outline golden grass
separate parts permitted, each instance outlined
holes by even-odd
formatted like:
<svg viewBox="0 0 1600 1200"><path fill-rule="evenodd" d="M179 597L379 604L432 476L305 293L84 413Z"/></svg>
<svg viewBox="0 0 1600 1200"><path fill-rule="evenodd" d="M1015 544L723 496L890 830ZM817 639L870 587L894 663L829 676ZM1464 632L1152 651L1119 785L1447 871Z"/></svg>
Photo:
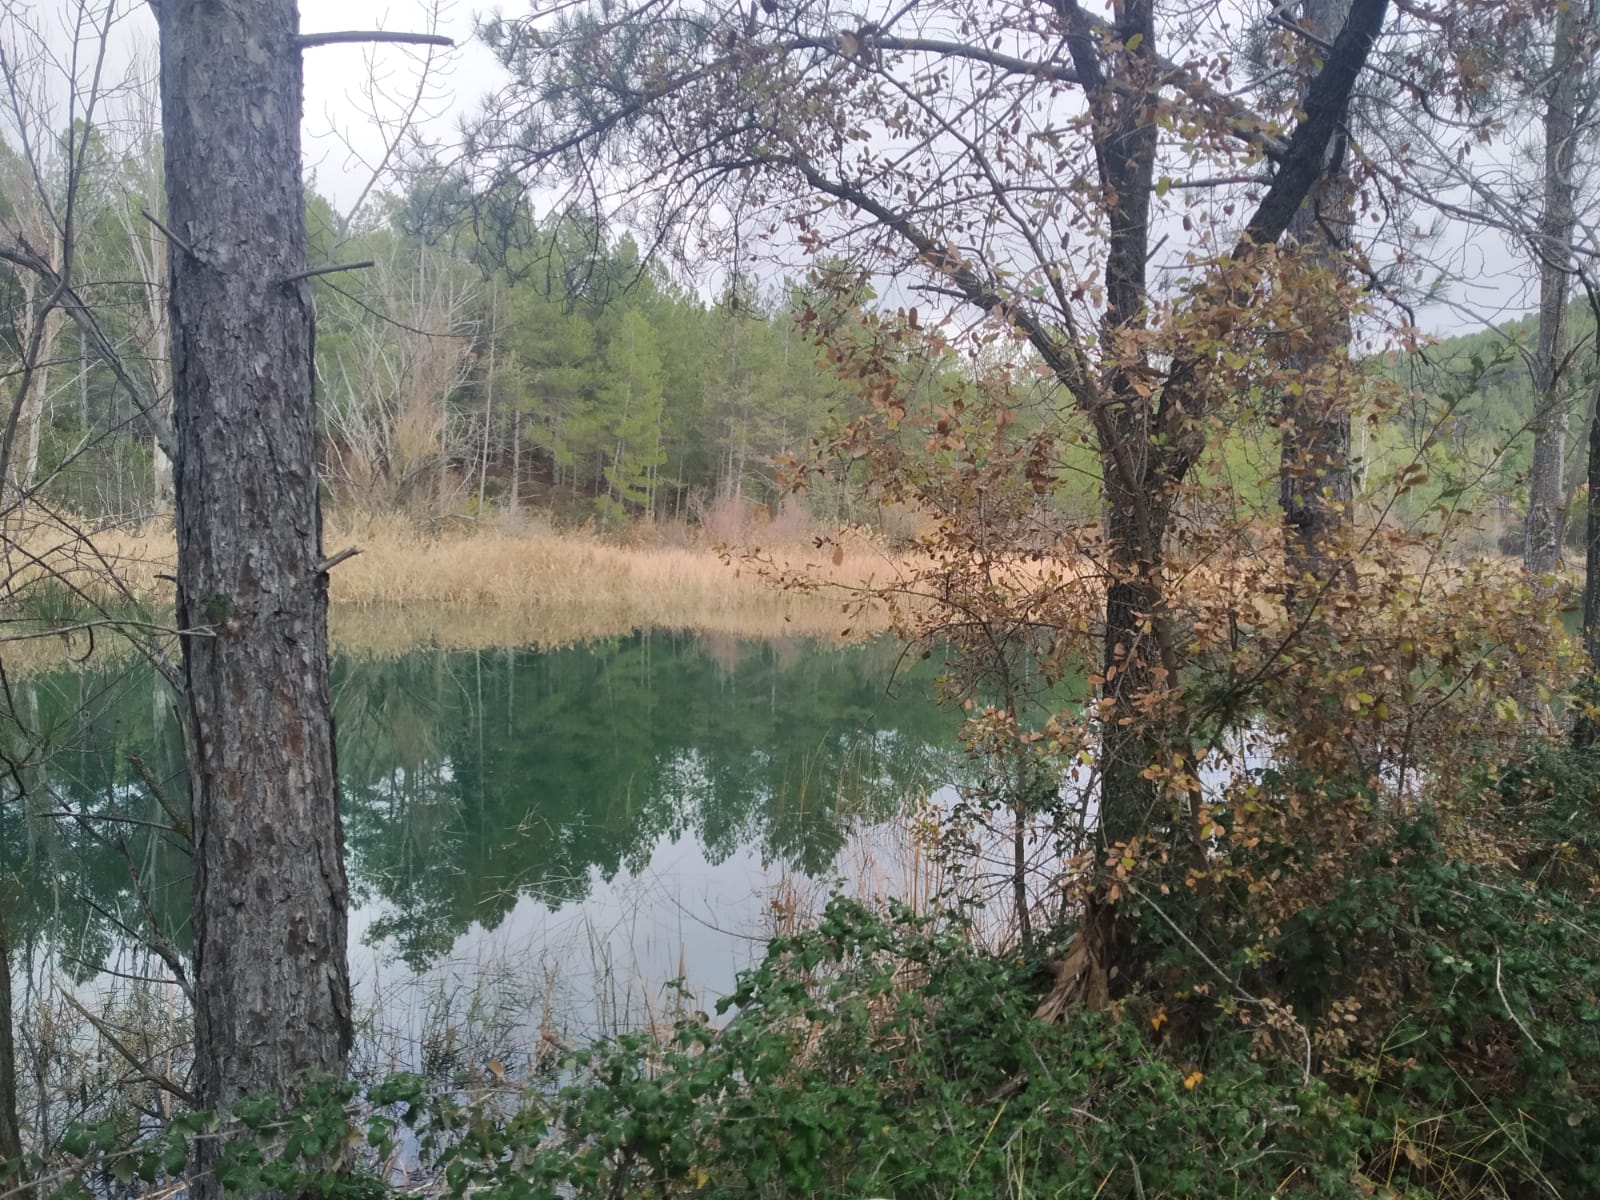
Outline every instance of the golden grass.
<svg viewBox="0 0 1600 1200"><path fill-rule="evenodd" d="M330 642L336 653L363 658L394 658L424 647L455 651L518 647L552 649L631 633L644 628L664 628L757 641L789 636L845 642L867 635L882 626L851 627L847 636L837 605L830 611L815 605L790 616L729 610L703 621L643 622L630 618L625 610L552 607L545 609L461 609L435 605L420 605L402 608L334 606L330 613Z"/></svg>
<svg viewBox="0 0 1600 1200"><path fill-rule="evenodd" d="M35 520L20 529L0 524L0 606L36 593L43 585L58 593L76 592L92 603L112 608L124 606L130 599L156 607L170 607L176 561L176 542L172 530L153 527L135 530L113 528L95 531L64 521Z"/></svg>
<svg viewBox="0 0 1600 1200"><path fill-rule="evenodd" d="M424 536L396 522L378 520L355 525L331 521L324 540L330 555L351 547L362 551L331 569L330 637L336 651L388 657L424 644L459 650L502 646L557 646L649 628L668 628L752 638L792 635L819 637L859 636L886 626L885 619L843 613L847 593L825 587L817 591L781 590L746 563L725 561L712 547L626 547L580 533L489 528L439 536ZM80 531L62 523L35 522L24 530L0 530L0 641L7 670L22 673L60 668L88 649L87 635L8 641L7 600L71 593L113 611L125 610L130 599L161 613L172 609L176 546L171 529ZM790 570L804 567L817 582L858 589L895 576L895 561L864 539L851 538L840 556L803 546L777 550L771 557ZM97 657L116 637L107 635L96 648Z"/></svg>
<svg viewBox="0 0 1600 1200"><path fill-rule="evenodd" d="M490 529L465 535L430 538L392 527L372 526L362 529L331 527L324 541L331 554L353 545L363 552L333 570L331 598L336 606L400 608L439 606L477 611L567 610L589 624L742 630L754 620L815 619L819 603L836 619L839 601L780 591L745 565L724 562L712 548L624 547L584 534L540 532L521 534ZM804 546L778 552L777 557L827 583L861 586L894 576L895 563L885 554L860 540L838 561Z"/></svg>

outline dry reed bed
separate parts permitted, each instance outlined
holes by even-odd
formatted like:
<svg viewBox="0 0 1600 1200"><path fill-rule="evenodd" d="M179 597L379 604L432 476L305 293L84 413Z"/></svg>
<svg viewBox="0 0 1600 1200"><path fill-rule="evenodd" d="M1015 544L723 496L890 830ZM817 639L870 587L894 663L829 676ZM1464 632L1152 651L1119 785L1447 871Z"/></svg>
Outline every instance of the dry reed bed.
<svg viewBox="0 0 1600 1200"><path fill-rule="evenodd" d="M516 534L489 530L458 537L430 538L382 529L365 537L331 530L326 541L331 553L351 544L363 552L333 570L331 598L336 605L367 607L453 606L477 610L576 607L634 613L646 624L694 626L720 613L782 612L817 603L817 598L779 590L745 563L725 561L711 548L627 547L582 534ZM895 563L863 542L837 562L806 546L780 551L776 557L794 567L808 566L810 575L825 583L857 587L893 577ZM824 602L837 614L837 599Z"/></svg>
<svg viewBox="0 0 1600 1200"><path fill-rule="evenodd" d="M0 609L38 595L42 587L58 594L77 593L93 604L114 608L125 606L130 599L158 608L170 608L172 601L172 576L176 568L176 546L173 531L154 528L87 530L64 522L35 521L22 528L0 524Z"/></svg>
<svg viewBox="0 0 1600 1200"><path fill-rule="evenodd" d="M869 635L881 626L847 628L838 611L814 606L787 616L729 610L708 620L671 622L634 620L621 610L591 610L574 608L461 610L437 605L419 605L403 608L334 607L330 614L330 641L337 654L368 659L396 658L425 647L457 652L508 648L553 649L629 634L645 628L669 629L739 640L766 640L790 636L841 643Z"/></svg>
<svg viewBox="0 0 1600 1200"><path fill-rule="evenodd" d="M780 567L827 585L817 590L782 589L747 562L726 560L710 547L625 547L584 534L487 529L430 538L394 525L374 522L360 529L331 523L324 542L332 554L351 546L362 551L331 571L331 641L341 653L389 657L426 644L448 649L562 645L654 627L754 638L780 636L839 637L847 627L855 637L885 627L885 620L841 611L850 594L896 576L896 562L862 538L847 542L848 552L838 556L805 546L783 548L771 556ZM89 534L62 524L38 523L23 531L0 529L0 658L9 672L25 674L67 666L90 650L89 632L12 641L17 633L39 628L41 596L70 594L119 613L133 600L160 614L172 611L176 546L171 530L103 530ZM93 646L98 662L119 643L124 640L104 631Z"/></svg>

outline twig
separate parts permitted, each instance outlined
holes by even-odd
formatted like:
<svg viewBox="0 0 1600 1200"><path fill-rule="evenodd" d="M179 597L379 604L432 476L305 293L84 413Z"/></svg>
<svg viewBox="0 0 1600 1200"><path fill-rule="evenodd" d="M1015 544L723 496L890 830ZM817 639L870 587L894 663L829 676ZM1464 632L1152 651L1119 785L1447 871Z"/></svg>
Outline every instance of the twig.
<svg viewBox="0 0 1600 1200"><path fill-rule="evenodd" d="M106 1023L92 1013L64 988L59 993L63 999L97 1030L127 1062L141 1080L155 1085L167 1091L186 1104L198 1108L200 1104L198 1096L165 1074L154 1071L150 1065L141 1061L117 1036Z"/></svg>
<svg viewBox="0 0 1600 1200"><path fill-rule="evenodd" d="M366 260L357 262L338 264L329 264L309 269L286 276L277 281L278 286L283 286L306 279L324 275L370 268L375 265L374 261Z"/></svg>
<svg viewBox="0 0 1600 1200"><path fill-rule="evenodd" d="M181 956L164 935L135 862L123 838L119 835L116 843L129 875L131 883L148 927L148 943L172 974L180 990L192 1006L196 1005L196 998L187 976Z"/></svg>
<svg viewBox="0 0 1600 1200"><path fill-rule="evenodd" d="M127 825L169 833L179 832L166 824L136 817L112 814L88 814L70 809L40 811L36 816L49 819L69 819L79 823L94 822Z"/></svg>
<svg viewBox="0 0 1600 1200"><path fill-rule="evenodd" d="M179 454L175 431L155 402L145 397L139 385L130 375L119 353L111 344L97 323L93 312L53 268L19 237L20 251L14 251L0 244L0 258L35 274L50 288L61 288L62 306L85 337L94 351L126 389L169 459L177 461Z"/></svg>
<svg viewBox="0 0 1600 1200"><path fill-rule="evenodd" d="M159 230L168 240L182 249L189 257L198 261L204 261L198 253L183 239L178 236L146 209L141 209L140 212L142 216Z"/></svg>
<svg viewBox="0 0 1600 1200"><path fill-rule="evenodd" d="M91 632L98 628L109 628L117 631L132 629L180 637L187 636L216 636L208 627L178 629L155 623L119 618L105 618L92 620L41 630L0 633L0 642L13 642L42 639L82 632Z"/></svg>
<svg viewBox="0 0 1600 1200"><path fill-rule="evenodd" d="M349 547L318 563L315 573L322 574L329 572L335 567L362 552L359 547Z"/></svg>
<svg viewBox="0 0 1600 1200"><path fill-rule="evenodd" d="M454 47L454 39L442 35L381 31L338 31L298 35L295 40L300 49L339 44L382 42Z"/></svg>
<svg viewBox="0 0 1600 1200"><path fill-rule="evenodd" d="M1497 945L1496 952L1495 986L1506 1012L1508 1016L1527 1039L1536 1049L1543 1050L1542 1046L1515 1013L1511 1007L1502 986L1501 953Z"/></svg>
<svg viewBox="0 0 1600 1200"><path fill-rule="evenodd" d="M172 822L172 829L187 839L192 839L192 829L189 819L182 814L172 802L165 788L140 754L130 754L127 760L140 776L146 787Z"/></svg>

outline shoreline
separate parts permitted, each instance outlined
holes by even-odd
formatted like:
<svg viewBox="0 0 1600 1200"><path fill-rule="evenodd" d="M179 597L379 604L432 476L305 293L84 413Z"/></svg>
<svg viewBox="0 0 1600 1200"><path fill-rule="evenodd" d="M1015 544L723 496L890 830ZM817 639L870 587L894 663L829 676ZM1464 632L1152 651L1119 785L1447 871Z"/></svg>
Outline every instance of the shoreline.
<svg viewBox="0 0 1600 1200"><path fill-rule="evenodd" d="M829 555L809 544L765 548L765 555L785 572L803 572L815 586L782 589L749 563L708 546L624 545L581 533L491 528L431 537L386 525L361 530L333 520L323 541L330 556L357 549L330 570L329 641L334 653L385 658L422 645L464 650L500 647L552 648L651 628L754 639L801 637L846 642L884 631L889 623L883 611L858 612L860 591L896 578L899 568L893 556L861 535L844 534L845 554ZM0 579L8 580L0 607L0 658L8 674L25 675L71 667L90 651L101 662L114 647L134 649L102 612L142 608L169 616L151 623L169 625L174 602L175 539L171 531L78 531L65 524L37 525L0 543ZM7 626L27 637L8 641Z"/></svg>

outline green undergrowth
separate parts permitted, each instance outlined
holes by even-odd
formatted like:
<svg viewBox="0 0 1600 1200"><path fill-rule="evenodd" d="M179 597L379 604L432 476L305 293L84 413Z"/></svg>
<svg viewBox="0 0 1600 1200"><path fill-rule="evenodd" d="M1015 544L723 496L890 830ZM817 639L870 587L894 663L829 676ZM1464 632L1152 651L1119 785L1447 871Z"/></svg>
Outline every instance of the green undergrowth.
<svg viewBox="0 0 1600 1200"><path fill-rule="evenodd" d="M774 941L717 1020L694 1014L665 1031L628 1035L584 1048L543 1078L505 1079L497 1068L445 1082L400 1075L374 1085L322 1083L290 1114L265 1101L234 1113L246 1129L224 1141L213 1117L187 1116L129 1150L109 1130L79 1129L67 1194L103 1192L108 1181L159 1183L183 1170L197 1139L218 1138L217 1169L234 1192L373 1197L396 1188L488 1197L1057 1197L1099 1200L1248 1197L1585 1197L1600 1194L1600 927L1595 917L1596 770L1564 755L1522 765L1485 784L1486 840L1497 852L1473 858L1439 815L1416 812L1349 858L1335 887L1284 916L1198 892L1178 917L1138 913L1150 971L1105 1011L1071 1010L1054 1024L1034 1017L1050 981L1050 958L997 958L975 950L958 923L834 901L814 929Z"/></svg>

